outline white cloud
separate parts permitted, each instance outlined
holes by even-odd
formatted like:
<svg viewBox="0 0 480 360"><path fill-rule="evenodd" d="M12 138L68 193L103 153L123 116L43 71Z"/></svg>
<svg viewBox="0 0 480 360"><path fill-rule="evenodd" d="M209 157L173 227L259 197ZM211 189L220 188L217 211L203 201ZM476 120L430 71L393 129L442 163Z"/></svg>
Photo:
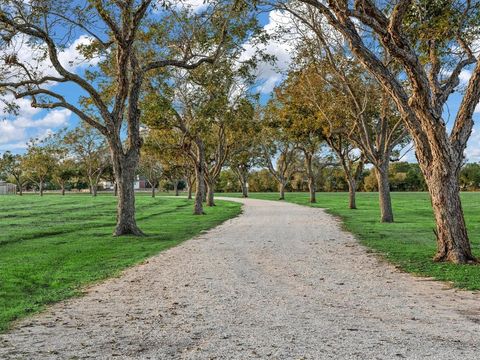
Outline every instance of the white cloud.
<svg viewBox="0 0 480 360"><path fill-rule="evenodd" d="M187 9L196 14L201 12L209 6L208 1L202 0L176 0L172 2L168 2L170 6L171 6L175 9ZM164 0L158 0L154 2L153 12L161 12L164 4Z"/></svg>
<svg viewBox="0 0 480 360"><path fill-rule="evenodd" d="M66 126L72 114L70 110L64 109L54 110L47 112L41 112L37 109L33 109L29 106L20 107L18 115L0 120L0 150L7 150L24 149L27 141L31 138L43 138L54 130ZM27 100L19 100L21 104Z"/></svg>
<svg viewBox="0 0 480 360"><path fill-rule="evenodd" d="M292 60L293 45L290 40L282 39L272 38L267 44L255 45L251 43L244 44L244 52L240 60L243 61L252 57L258 49L271 56L274 56L276 60L275 64L268 62L262 62L258 65L257 74L257 79L260 84L258 90L262 93L270 93L276 85L278 85L283 78L283 72L287 70L290 65ZM289 26L292 22L291 18L284 13L278 10L274 10L269 13L269 21L264 27L265 32L271 36L275 35L279 28Z"/></svg>

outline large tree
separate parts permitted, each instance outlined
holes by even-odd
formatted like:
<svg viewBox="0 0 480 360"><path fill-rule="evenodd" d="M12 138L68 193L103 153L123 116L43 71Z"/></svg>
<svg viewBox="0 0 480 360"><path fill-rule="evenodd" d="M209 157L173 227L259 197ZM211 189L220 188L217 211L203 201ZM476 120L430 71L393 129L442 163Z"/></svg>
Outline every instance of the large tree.
<svg viewBox="0 0 480 360"><path fill-rule="evenodd" d="M192 69L204 63L213 62L220 51L230 25L229 20L245 5L240 1L213 1L199 14L167 1L156 2L152 0L112 1L102 0L74 1L58 0L27 2L19 0L11 0L0 3L0 50L1 58L0 89L18 98L30 98L33 107L46 109L66 108L100 132L108 142L118 189L117 224L113 235L142 234L136 223L135 214L134 178L139 159L141 146L140 125L141 110L139 106L144 80L151 72L170 67ZM72 44L72 36L80 34L90 40L77 48L84 57L90 59L96 58L99 63L93 70L82 73L73 71L70 64L63 63L60 55L63 48ZM67 83L77 88L76 93L55 85ZM29 60L21 58L24 53L34 54ZM43 67L37 65L47 60L49 64ZM53 71L48 70L50 63ZM37 71L43 68L49 71Z"/></svg>
<svg viewBox="0 0 480 360"><path fill-rule="evenodd" d="M459 194L458 177L468 139L473 127L473 112L480 99L480 57L476 57L473 46L478 38L480 3L476 1L449 1L415 0L375 2L369 0L349 2L343 1L298 0L279 5L294 11L316 12L318 21L327 23L331 28L342 34L353 54L376 79L395 102L405 124L415 144L417 158L428 186L436 222L437 252L433 260L457 263L477 262L471 250ZM444 107L451 94L457 90L460 83L460 75L463 70L470 70L471 74L450 131L444 121ZM396 63L402 72L398 77L382 60L386 55Z"/></svg>

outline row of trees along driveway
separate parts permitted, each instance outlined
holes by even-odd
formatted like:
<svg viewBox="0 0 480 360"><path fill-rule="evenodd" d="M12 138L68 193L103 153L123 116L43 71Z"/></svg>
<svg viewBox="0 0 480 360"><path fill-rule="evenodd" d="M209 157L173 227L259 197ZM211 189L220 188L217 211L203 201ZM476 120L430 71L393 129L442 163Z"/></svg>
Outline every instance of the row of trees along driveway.
<svg viewBox="0 0 480 360"><path fill-rule="evenodd" d="M17 98L30 98L33 107L49 109L62 107L70 110L102 134L109 145L119 195L115 235L142 234L135 221L133 182L143 140L140 131L140 121L150 126L150 148L165 144L192 164L196 179L195 214L203 213L202 200L213 206L214 186L223 166L230 163L240 170L256 163L240 155L251 150L277 179L283 189L297 166L296 153L302 151L309 176L311 202L316 201L311 160L326 142L342 166L350 189L350 207L355 208L355 189L365 161L375 166L383 222L393 222L387 168L400 147L413 140L418 161L429 190L436 222L437 250L435 260L462 263L477 262L471 250L460 200L458 179L467 142L473 127L473 112L480 99L480 60L474 47L479 35L480 1L443 1L409 0L397 2L296 0L264 1L265 5L282 11L293 19L293 26L301 41L295 49L295 60L286 80L276 91L268 105L260 111L248 96L240 96L237 103L231 102L232 94L242 94L236 85L249 83L249 74L240 64L256 65L242 58L239 44L245 44L257 27L257 1L210 1L203 16L168 2L138 1L93 1L84 6L68 1L30 2L12 0L0 4L0 24L2 63L0 90ZM84 57L98 60L95 71L73 72L59 60L59 52L69 41L67 34L86 33L93 41L80 47ZM459 89L460 76L466 72L471 75L465 86L459 108L450 131L444 120L444 107L451 94ZM51 84L71 83L81 89L81 96L73 102ZM235 135L255 127L260 122L256 146L247 141L239 147ZM25 62L19 54L22 47L35 50L43 55ZM55 72L36 72L35 61L41 62L47 57ZM168 137L168 141L158 141L161 136Z"/></svg>

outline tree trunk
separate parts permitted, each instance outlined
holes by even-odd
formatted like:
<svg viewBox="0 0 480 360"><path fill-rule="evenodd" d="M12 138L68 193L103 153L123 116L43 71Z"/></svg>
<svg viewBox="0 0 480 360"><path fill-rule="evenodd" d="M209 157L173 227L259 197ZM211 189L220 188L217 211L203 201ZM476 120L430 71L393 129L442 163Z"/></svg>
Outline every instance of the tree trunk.
<svg viewBox="0 0 480 360"><path fill-rule="evenodd" d="M197 148L196 161L195 167L196 185L195 198L194 211L194 215L204 215L203 206L203 200L206 193L205 188L205 146L201 140L197 139L195 143Z"/></svg>
<svg viewBox="0 0 480 360"><path fill-rule="evenodd" d="M316 203L316 197L315 180L310 178L308 179L309 195L309 202L312 203Z"/></svg>
<svg viewBox="0 0 480 360"><path fill-rule="evenodd" d="M23 196L23 187L20 185L18 186L19 190L19 195L22 196Z"/></svg>
<svg viewBox="0 0 480 360"><path fill-rule="evenodd" d="M431 198L433 210L436 222L437 252L433 260L440 262L467 263L477 261L472 253L468 236L461 203L459 187L457 176L457 172L454 168L446 171L446 165L437 163L435 169L429 174L424 174L429 190Z"/></svg>
<svg viewBox="0 0 480 360"><path fill-rule="evenodd" d="M248 189L246 181L241 181L242 193L242 197L244 198L248 198Z"/></svg>
<svg viewBox="0 0 480 360"><path fill-rule="evenodd" d="M139 158L139 154L131 152L127 155L123 154L122 150L111 147L113 148L111 151L115 177L115 181L117 185L118 196L117 209L117 223L113 234L114 236L131 235L140 236L145 234L137 227L135 216L135 198L134 185L135 173Z"/></svg>
<svg viewBox="0 0 480 360"><path fill-rule="evenodd" d="M114 196L117 196L118 194L118 187L116 182L114 182Z"/></svg>
<svg viewBox="0 0 480 360"><path fill-rule="evenodd" d="M306 153L305 156L305 163L307 170L308 183L309 193L309 202L312 203L316 203L316 195L315 178L314 173L312 167L312 155Z"/></svg>
<svg viewBox="0 0 480 360"><path fill-rule="evenodd" d="M61 189L61 195L64 196L65 194L65 186L66 185L62 184Z"/></svg>
<svg viewBox="0 0 480 360"><path fill-rule="evenodd" d="M91 193L93 197L96 197L97 195L97 187L96 185L92 185L91 189Z"/></svg>
<svg viewBox="0 0 480 360"><path fill-rule="evenodd" d="M244 198L248 198L248 170L244 169L238 169L237 172L240 182L242 190L242 197Z"/></svg>
<svg viewBox="0 0 480 360"><path fill-rule="evenodd" d="M43 181L41 181L40 180L39 187L40 196L43 196Z"/></svg>
<svg viewBox="0 0 480 360"><path fill-rule="evenodd" d="M192 198L192 193L193 181L188 181L188 200L191 200Z"/></svg>
<svg viewBox="0 0 480 360"><path fill-rule="evenodd" d="M207 186L208 186L206 182L207 181L204 181L203 192L202 197L202 201L205 202L207 201ZM205 180L205 177L204 178Z"/></svg>
<svg viewBox="0 0 480 360"><path fill-rule="evenodd" d="M214 206L215 206L214 197L214 181L210 182L212 183L207 183L207 206L211 207Z"/></svg>
<svg viewBox="0 0 480 360"><path fill-rule="evenodd" d="M379 202L381 214L381 222L388 223L394 222L394 218L393 213L390 192L390 187L388 175L388 161L387 163L378 168L375 168L375 174L377 179L379 195Z"/></svg>
<svg viewBox="0 0 480 360"><path fill-rule="evenodd" d="M350 179L346 182L348 182L349 198L349 208L352 209L357 209L356 204L356 183L354 179Z"/></svg>
<svg viewBox="0 0 480 360"><path fill-rule="evenodd" d="M152 185L151 197L154 198L155 198L155 187L156 186Z"/></svg>
<svg viewBox="0 0 480 360"><path fill-rule="evenodd" d="M280 194L279 200L284 200L285 198L285 190L286 184L284 182L280 182L280 187L279 196Z"/></svg>
<svg viewBox="0 0 480 360"><path fill-rule="evenodd" d="M174 186L175 196L179 196L179 192L178 187L179 181L177 180L174 181Z"/></svg>

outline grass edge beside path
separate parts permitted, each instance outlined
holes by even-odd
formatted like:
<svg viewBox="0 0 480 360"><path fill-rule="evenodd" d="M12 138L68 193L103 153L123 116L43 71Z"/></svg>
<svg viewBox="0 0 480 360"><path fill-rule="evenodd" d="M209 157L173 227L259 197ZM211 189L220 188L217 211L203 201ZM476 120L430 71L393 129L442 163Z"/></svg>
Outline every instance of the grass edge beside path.
<svg viewBox="0 0 480 360"><path fill-rule="evenodd" d="M319 193L317 195L317 203L309 204L307 193L285 193L285 201L299 205L323 208L330 214L340 219L345 230L355 235L359 242L402 271L418 276L426 277L449 283L454 287L466 290L480 290L480 265L458 265L447 263L436 263L432 261L436 248L436 243L433 231L435 227L430 200L428 193L410 193L392 192L392 201L395 219L393 224L381 223L378 202L378 193L357 193L357 210L348 210L348 193ZM480 258L480 193L464 192L461 196L471 243L474 255ZM250 198L278 201L278 193L250 193ZM239 197L240 194L229 194L223 196Z"/></svg>
<svg viewBox="0 0 480 360"><path fill-rule="evenodd" d="M106 195L95 198L85 195L59 196L55 195L40 197L27 195L22 197L0 197L0 212L8 215L0 219L1 234L0 239L0 333L7 331L17 321L43 310L49 305L72 297L82 295L86 289L94 284L119 275L128 268L141 263L145 260L234 218L242 213L242 204L230 201L219 200L216 207L206 209L204 217L193 215L193 202L183 198L174 198L137 196L137 222L148 236L142 237L123 236L116 238L111 235L115 222L116 197Z"/></svg>

